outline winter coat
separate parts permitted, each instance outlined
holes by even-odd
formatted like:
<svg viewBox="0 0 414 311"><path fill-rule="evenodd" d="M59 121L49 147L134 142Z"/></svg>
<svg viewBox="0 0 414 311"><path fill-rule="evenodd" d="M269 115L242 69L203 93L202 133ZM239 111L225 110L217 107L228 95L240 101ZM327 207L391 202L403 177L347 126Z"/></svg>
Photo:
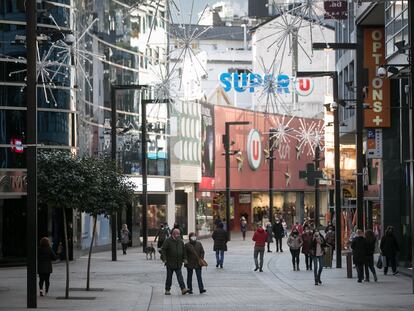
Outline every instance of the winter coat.
<svg viewBox="0 0 414 311"><path fill-rule="evenodd" d="M302 253L306 254L310 254L311 249L311 245L313 237L313 236L312 232L306 232L302 234L302 239L303 243L302 248Z"/></svg>
<svg viewBox="0 0 414 311"><path fill-rule="evenodd" d="M369 256L373 256L375 252L376 244L377 241L375 237L373 240L370 240L366 239L366 255Z"/></svg>
<svg viewBox="0 0 414 311"><path fill-rule="evenodd" d="M312 256L316 256L317 245L317 241L315 237L312 236L311 244L310 253ZM326 245L325 239L324 239L322 235L319 236L321 240L320 244L321 248L322 256L325 254L325 250L324 249Z"/></svg>
<svg viewBox="0 0 414 311"><path fill-rule="evenodd" d="M57 256L50 247L40 247L38 250L38 274L49 274L53 272L52 265L52 261L57 260Z"/></svg>
<svg viewBox="0 0 414 311"><path fill-rule="evenodd" d="M382 237L380 244L381 253L386 256L388 257L392 257L396 256L396 255L399 250L399 246L397 241L394 235L392 234L386 234L386 235Z"/></svg>
<svg viewBox="0 0 414 311"><path fill-rule="evenodd" d="M169 237L169 233L167 228L163 227L164 228L160 228L156 234L154 241L156 241L158 238L158 241L164 241Z"/></svg>
<svg viewBox="0 0 414 311"><path fill-rule="evenodd" d="M332 247L334 251L335 247L335 234L332 230L331 232L326 233L325 238L326 243Z"/></svg>
<svg viewBox="0 0 414 311"><path fill-rule="evenodd" d="M284 237L284 229L282 223L278 222L280 223L274 223L272 227L273 232L276 239L280 239Z"/></svg>
<svg viewBox="0 0 414 311"><path fill-rule="evenodd" d="M224 229L220 228L216 228L213 233L212 236L213 241L214 239L214 243L213 250L216 251L227 251L227 245L228 237L227 233Z"/></svg>
<svg viewBox="0 0 414 311"><path fill-rule="evenodd" d="M367 245L366 240L364 237L360 236L356 236L352 241L351 245L353 257L353 261L356 263L365 263L367 255Z"/></svg>
<svg viewBox="0 0 414 311"><path fill-rule="evenodd" d="M199 261L198 263L198 258L204 258L205 252L201 242L197 241L193 242L189 242L185 244L185 248L187 260L188 263L184 266L191 269L200 268ZM197 253L198 257L196 255Z"/></svg>
<svg viewBox="0 0 414 311"><path fill-rule="evenodd" d="M128 244L130 241L130 234L128 229L122 229L121 232L121 244Z"/></svg>
<svg viewBox="0 0 414 311"><path fill-rule="evenodd" d="M171 269L176 269L181 268L184 261L186 261L186 255L185 246L183 242L180 238L175 239L171 237L166 239L161 248L161 259L165 262L167 267Z"/></svg>
<svg viewBox="0 0 414 311"><path fill-rule="evenodd" d="M268 235L267 239L267 243L273 243L273 236L272 227L273 226L270 225L266 226L266 231Z"/></svg>
<svg viewBox="0 0 414 311"><path fill-rule="evenodd" d="M291 234L288 239L287 242L287 246L288 244L289 248L293 250L297 250L301 248L303 244L303 241L300 235L295 236Z"/></svg>
<svg viewBox="0 0 414 311"><path fill-rule="evenodd" d="M240 222L240 226L241 232L246 232L247 230L247 222L244 218L244 221L243 218Z"/></svg>
<svg viewBox="0 0 414 311"><path fill-rule="evenodd" d="M264 247L266 242L267 242L268 237L268 233L261 227L259 227L254 234L252 238L253 241L255 241L255 247Z"/></svg>

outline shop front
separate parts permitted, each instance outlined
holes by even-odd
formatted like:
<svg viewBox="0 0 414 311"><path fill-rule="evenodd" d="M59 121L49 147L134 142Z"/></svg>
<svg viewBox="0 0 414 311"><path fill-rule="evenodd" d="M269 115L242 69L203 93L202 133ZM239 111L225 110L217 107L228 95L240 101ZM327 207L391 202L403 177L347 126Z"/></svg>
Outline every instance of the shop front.
<svg viewBox="0 0 414 311"><path fill-rule="evenodd" d="M204 168L202 181L198 185L196 195L196 229L200 235L206 235L211 233L217 221L221 221L227 226L225 206L226 170L222 135L225 133L225 123L235 121L247 121L251 123L247 126L232 125L230 135L231 149L236 151L230 160L230 186L231 190L230 213L230 227L232 231L240 231L240 218L245 217L251 231L259 224L264 224L269 221L269 191L268 187L269 173L268 161L265 157L265 149L268 149L268 131L284 120L283 116L276 115L266 116L261 113L228 107L214 106L214 134L204 136L214 139L214 144L205 144L205 154L215 153L213 168L208 156L203 168L209 167L209 171ZM313 161L312 150L301 150L299 155L296 148L297 139L286 139L275 152L273 178L274 182L273 213L279 217L285 219L289 226L297 221L302 222L305 216L314 218L315 202L315 195L312 187L308 186L305 180L299 179L299 170L306 170L306 164ZM328 186L320 186L320 200L321 222L324 223L325 216L328 212ZM320 121L313 119L300 119L292 118L288 126L299 129L300 125Z"/></svg>

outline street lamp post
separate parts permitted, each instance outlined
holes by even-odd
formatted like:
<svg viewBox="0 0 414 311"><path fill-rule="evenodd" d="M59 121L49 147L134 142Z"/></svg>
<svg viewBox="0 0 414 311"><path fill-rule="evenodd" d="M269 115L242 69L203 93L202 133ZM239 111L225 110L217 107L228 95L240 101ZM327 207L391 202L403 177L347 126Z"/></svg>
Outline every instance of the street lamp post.
<svg viewBox="0 0 414 311"><path fill-rule="evenodd" d="M26 90L27 94L27 151L27 240L27 308L37 308L37 214L37 53L36 49L37 43L37 1L26 1L27 26L26 29L27 63L27 86Z"/></svg>
<svg viewBox="0 0 414 311"><path fill-rule="evenodd" d="M411 216L411 249L412 271L412 291L414 295L414 237L414 161L414 108L413 90L414 86L413 67L412 61L414 45L414 31L413 27L414 9L414 5L413 1L408 1L409 21L409 36L410 48L409 52L410 60L410 77L409 81L410 95L410 114L409 118L410 122L410 194Z"/></svg>
<svg viewBox="0 0 414 311"><path fill-rule="evenodd" d="M335 177L335 216L336 220L335 224L336 240L336 267L341 269L342 265L342 256L341 249L342 251L341 222L341 193L340 170L340 157L339 116L339 112L337 108L338 98L338 75L336 71L297 71L297 77L331 77L333 81L333 101L332 108L334 108L334 155ZM315 206L315 210L320 208L319 206Z"/></svg>
<svg viewBox="0 0 414 311"><path fill-rule="evenodd" d="M274 205L273 198L274 190L273 181L274 161L274 149L273 147L275 130L272 128L271 130L270 128L269 139L269 158L268 156L269 164L269 218L271 223L273 220L273 211Z"/></svg>
<svg viewBox="0 0 414 311"><path fill-rule="evenodd" d="M224 140L225 154L226 176L226 216L227 226L228 240L232 239L231 238L230 221L230 157L231 153L230 148L230 126L235 125L247 125L251 123L247 121L235 121L233 122L225 122L225 135Z"/></svg>
<svg viewBox="0 0 414 311"><path fill-rule="evenodd" d="M141 106L142 128L141 132L142 150L142 179L143 185L142 202L143 214L142 218L143 224L143 246L145 251L147 240L147 181L146 146L147 142L146 135L146 104L142 98L140 98L141 102ZM116 130L117 116L116 93L119 90L141 90L147 87L146 85L111 85L111 159L116 162L117 144L117 137ZM112 239L111 243L112 261L117 261L117 214L113 213L111 216L111 223Z"/></svg>
<svg viewBox="0 0 414 311"><path fill-rule="evenodd" d="M320 223L320 207L319 209L320 204L319 200L320 188L319 180L317 177L315 180L315 227L319 229ZM320 150L319 146L316 146L315 151L315 156L314 160L315 164L315 170L318 171L320 167Z"/></svg>

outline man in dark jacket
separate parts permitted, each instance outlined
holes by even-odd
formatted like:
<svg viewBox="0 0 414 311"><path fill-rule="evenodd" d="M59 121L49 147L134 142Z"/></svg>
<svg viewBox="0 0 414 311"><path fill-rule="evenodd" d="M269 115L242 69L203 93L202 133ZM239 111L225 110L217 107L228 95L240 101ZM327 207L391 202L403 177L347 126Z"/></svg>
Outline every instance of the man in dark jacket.
<svg viewBox="0 0 414 311"><path fill-rule="evenodd" d="M386 262L384 268L384 275L386 275L388 271L388 268L391 264L392 270L394 275L398 274L396 263L396 256L398 251L399 253L399 245L396 238L394 234L394 228L390 225L386 230L385 234L382 238L380 244L381 255L385 256Z"/></svg>
<svg viewBox="0 0 414 311"><path fill-rule="evenodd" d="M353 260L355 264L358 276L358 282L361 283L364 277L364 265L366 260L367 252L367 244L365 239L363 235L363 231L359 228L356 232L356 236L353 240L351 244L352 252L353 256Z"/></svg>
<svg viewBox="0 0 414 311"><path fill-rule="evenodd" d="M228 237L227 232L222 228L224 227L223 223L219 223L217 227L214 231L212 235L212 239L214 240L214 244L213 249L216 253L216 268L220 266L220 268L223 268L224 256L224 252L227 251L227 245Z"/></svg>
<svg viewBox="0 0 414 311"><path fill-rule="evenodd" d="M189 293L185 286L183 278L181 268L183 263L187 263L186 253L184 243L180 237L180 233L179 229L174 229L172 232L170 237L166 239L162 246L161 251L161 260L165 263L167 270L167 276L165 286L165 295L171 295L170 291L171 289L173 272L175 272L183 295Z"/></svg>
<svg viewBox="0 0 414 311"><path fill-rule="evenodd" d="M283 252L282 245L282 240L284 236L284 230L283 226L281 222L278 218L276 218L276 222L273 224L272 228L276 242L276 252L279 252L279 247L280 249L280 251Z"/></svg>

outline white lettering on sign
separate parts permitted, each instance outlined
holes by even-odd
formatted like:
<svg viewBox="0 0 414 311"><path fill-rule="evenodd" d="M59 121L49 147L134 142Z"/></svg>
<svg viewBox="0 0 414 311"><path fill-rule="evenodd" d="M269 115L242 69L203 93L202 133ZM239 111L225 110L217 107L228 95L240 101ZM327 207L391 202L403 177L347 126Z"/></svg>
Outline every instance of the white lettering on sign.
<svg viewBox="0 0 414 311"><path fill-rule="evenodd" d="M371 84L372 88L372 108L374 112L379 113L383 113L383 80L377 77L373 79ZM382 53L381 53L383 45L382 41L383 37L382 31L372 31L372 38L373 42L372 51L372 56L374 60L375 64L375 72L381 64ZM378 126L382 125L383 120L378 114L371 120Z"/></svg>

